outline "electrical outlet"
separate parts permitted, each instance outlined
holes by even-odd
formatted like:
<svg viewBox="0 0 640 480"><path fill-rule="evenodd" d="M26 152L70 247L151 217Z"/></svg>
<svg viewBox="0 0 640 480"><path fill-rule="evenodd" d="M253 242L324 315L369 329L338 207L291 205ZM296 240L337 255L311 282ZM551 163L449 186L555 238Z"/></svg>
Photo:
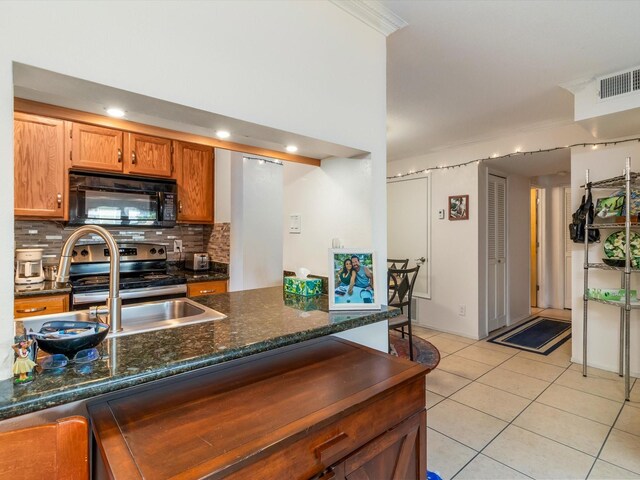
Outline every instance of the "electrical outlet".
<svg viewBox="0 0 640 480"><path fill-rule="evenodd" d="M174 240L174 253L178 253L178 252L182 253L183 246L182 245L182 240L176 240L178 239Z"/></svg>
<svg viewBox="0 0 640 480"><path fill-rule="evenodd" d="M463 304L459 305L459 309L458 314L460 316L465 316L466 314L466 305L461 305Z"/></svg>

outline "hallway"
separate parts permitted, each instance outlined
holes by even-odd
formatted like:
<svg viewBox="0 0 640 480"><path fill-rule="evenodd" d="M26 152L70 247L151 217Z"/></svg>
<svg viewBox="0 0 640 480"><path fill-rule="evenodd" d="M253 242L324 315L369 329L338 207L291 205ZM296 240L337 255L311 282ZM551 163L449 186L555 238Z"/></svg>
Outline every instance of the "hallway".
<svg viewBox="0 0 640 480"><path fill-rule="evenodd" d="M438 367L427 376L428 469L439 473L443 479L515 479L519 478L596 479L640 479L640 382L633 378L632 401L624 404L624 381L614 373L591 368L587 378L581 377L581 365L570 362L571 342L567 342L547 356L537 354L418 327L414 327L415 334L428 340L440 350L442 359ZM566 320L571 312L560 310L544 310L542 315Z"/></svg>

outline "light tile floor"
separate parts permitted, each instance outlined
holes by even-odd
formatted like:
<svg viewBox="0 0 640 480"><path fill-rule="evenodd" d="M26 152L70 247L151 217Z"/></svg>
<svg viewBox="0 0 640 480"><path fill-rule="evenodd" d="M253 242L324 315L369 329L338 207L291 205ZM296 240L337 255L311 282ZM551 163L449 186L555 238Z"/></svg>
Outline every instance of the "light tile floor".
<svg viewBox="0 0 640 480"><path fill-rule="evenodd" d="M633 378L631 402L623 402L623 379L609 372L590 368L588 378L581 377L581 366L570 362L571 345L570 340L548 356L540 355L414 326L414 334L428 340L440 350L442 358L439 367L427 376L427 469L438 473L444 479L587 479L640 479L640 382ZM570 312L561 310L545 310L543 314L555 318L570 319Z"/></svg>

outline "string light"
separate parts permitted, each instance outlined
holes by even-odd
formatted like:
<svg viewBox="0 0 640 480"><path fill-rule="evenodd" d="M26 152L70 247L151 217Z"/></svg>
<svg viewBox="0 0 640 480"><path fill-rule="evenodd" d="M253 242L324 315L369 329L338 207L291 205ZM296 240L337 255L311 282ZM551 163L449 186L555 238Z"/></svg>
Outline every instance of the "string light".
<svg viewBox="0 0 640 480"><path fill-rule="evenodd" d="M520 156L531 155L537 153L546 153L576 147L590 147L595 150L600 146L614 146L622 143L633 142L640 142L640 137L629 139L605 142L583 143L577 143L561 147L557 147L527 151L521 151L518 149L514 152L502 155L495 153L490 156L485 158L475 159L451 165L439 165L416 171L412 170L405 173L399 173L394 176L387 177L387 181L423 173L429 173L435 170L447 170L467 166L472 164L479 165L484 162L490 160L508 158L515 156Z"/></svg>

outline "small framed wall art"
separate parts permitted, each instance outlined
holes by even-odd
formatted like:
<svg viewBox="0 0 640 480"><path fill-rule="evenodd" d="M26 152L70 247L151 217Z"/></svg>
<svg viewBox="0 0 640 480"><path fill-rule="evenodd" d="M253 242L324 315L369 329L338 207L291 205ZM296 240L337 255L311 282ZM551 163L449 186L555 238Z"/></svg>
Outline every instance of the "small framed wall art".
<svg viewBox="0 0 640 480"><path fill-rule="evenodd" d="M469 195L458 195L454 196L448 196L449 216L449 220L469 220Z"/></svg>
<svg viewBox="0 0 640 480"><path fill-rule="evenodd" d="M373 250L357 249L341 249L329 249L329 310L371 310L380 308L380 299L374 285L374 273L377 267L375 254Z"/></svg>

